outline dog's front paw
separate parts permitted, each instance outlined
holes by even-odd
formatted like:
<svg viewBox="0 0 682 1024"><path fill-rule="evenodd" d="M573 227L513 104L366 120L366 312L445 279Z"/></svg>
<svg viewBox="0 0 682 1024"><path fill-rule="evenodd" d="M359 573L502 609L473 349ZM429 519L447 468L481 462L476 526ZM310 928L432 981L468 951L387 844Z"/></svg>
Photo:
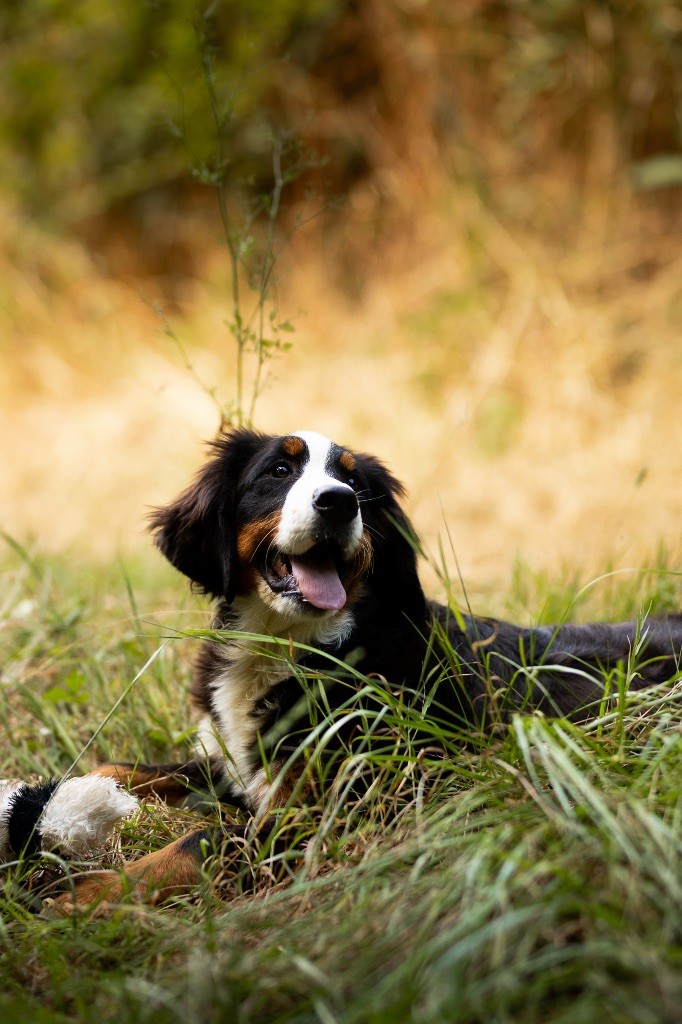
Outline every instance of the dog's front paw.
<svg viewBox="0 0 682 1024"><path fill-rule="evenodd" d="M204 844L207 834L204 830L197 830L159 849L125 865L121 872L98 870L73 878L71 887L56 897L45 901L45 912L52 916L67 916L81 912L106 914L112 906L125 900L153 905L190 890L201 881L203 863L208 853Z"/></svg>
<svg viewBox="0 0 682 1024"><path fill-rule="evenodd" d="M122 895L122 878L117 872L109 870L96 870L88 873L83 877L75 881L71 888L55 897L44 899L42 915L50 918L65 917L86 912L91 915L101 915L107 913L112 904L121 902Z"/></svg>

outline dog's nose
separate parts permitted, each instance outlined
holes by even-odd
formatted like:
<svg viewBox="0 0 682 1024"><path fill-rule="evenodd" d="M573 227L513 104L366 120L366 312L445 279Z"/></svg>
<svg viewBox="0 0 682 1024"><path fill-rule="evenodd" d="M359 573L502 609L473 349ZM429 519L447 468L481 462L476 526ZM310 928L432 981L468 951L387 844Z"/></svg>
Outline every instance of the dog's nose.
<svg viewBox="0 0 682 1024"><path fill-rule="evenodd" d="M359 507L357 497L351 488L345 485L323 487L315 491L312 499L313 507L330 526L337 527L350 523L356 517Z"/></svg>

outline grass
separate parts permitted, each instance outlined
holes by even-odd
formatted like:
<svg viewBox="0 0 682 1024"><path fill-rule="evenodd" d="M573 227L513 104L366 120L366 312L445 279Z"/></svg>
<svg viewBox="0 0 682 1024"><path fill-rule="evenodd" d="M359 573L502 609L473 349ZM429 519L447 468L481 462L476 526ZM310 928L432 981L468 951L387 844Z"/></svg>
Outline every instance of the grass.
<svg viewBox="0 0 682 1024"><path fill-rule="evenodd" d="M427 729L417 705L393 700L372 680L363 681L374 695L374 734L355 761L374 773L377 784L354 813L330 799L312 811L291 812L285 825L294 837L288 859L261 864L253 893L224 876L161 908L124 904L108 918L52 919L41 911L41 898L63 870L53 859L12 867L2 877L0 1013L4 1021L216 1022L220 1021L419 1022L673 1022L682 1002L680 831L682 820L681 680L666 688L626 697L585 727L522 716L477 747L438 727ZM159 640L197 622L198 605L189 599L180 614L167 612L182 590L138 565L103 578L53 558L46 562L16 547L4 563L0 642L3 668L0 713L5 739L0 776L60 773L82 752L82 769L108 757L170 760L189 752L185 694L192 640ZM661 571L590 590L587 612L605 618L675 605L679 576ZM197 815L149 803L124 829L107 859L111 864L160 846L197 824ZM504 612L525 616L533 605L540 615L548 580L519 573ZM562 607L570 608L576 592L565 586ZM555 586L551 602L558 608L563 598ZM123 693L117 713L106 717Z"/></svg>
<svg viewBox="0 0 682 1024"><path fill-rule="evenodd" d="M393 103L409 146L390 145L392 120L378 108L380 172L353 192L333 231L302 238L280 284L297 342L260 402L263 428L277 432L308 426L380 455L411 488L410 512L432 552L446 517L457 526L452 542L478 611L529 621L622 617L682 607L679 575L667 569L678 560L682 449L676 444L681 385L682 261L671 195L634 195L625 184L609 127L609 21L589 16L587 41L566 22L579 62L597 60L567 104L542 88L540 116L524 120L540 136L516 131L535 85L509 73L518 52L512 22L497 37L458 22L475 60L459 67L463 99L484 95L466 84L501 46L493 91L507 98L481 116L465 107L457 151L437 155L423 102ZM291 815L292 855L278 874L262 865L255 893L247 896L227 878L165 908L123 906L110 919L53 920L40 914L42 897L63 869L53 861L15 866L0 876L0 1014L5 1021L330 1021L499 1022L677 1021L680 1004L680 681L664 692L625 697L586 728L521 718L479 747L426 725L414 705L395 703L373 683L375 736L362 755L378 784L355 815L329 800L314 813ZM48 775L114 758L170 760L190 751L186 697L192 642L176 635L205 621L205 611L157 569L142 554L144 509L182 487L199 459L197 438L215 432L215 405L192 377L216 382L220 396L240 391L225 319L225 249L213 225L164 208L164 227L137 244L115 220L104 253L48 233L1 198L0 431L13 441L0 465L4 529L38 534L41 552L76 547L84 561L14 549L0 568L0 777ZM164 844L196 823L196 816L149 803L124 830L107 860L114 864ZM523 33L527 68L552 66L562 54L526 18ZM571 144L569 161L554 131L577 98L586 151ZM158 238L183 240L188 267L171 278ZM439 84L419 31L416 36L423 99ZM394 96L395 45L405 26L375 56ZM125 571L109 562L117 544L132 552ZM661 536L673 550L650 559L650 538ZM488 590L485 582L509 575L512 586ZM648 558L653 572L621 571ZM163 324L188 354L180 360ZM527 564L510 565L517 549L527 552ZM415 174L415 152L428 162ZM431 591L443 582L430 570Z"/></svg>

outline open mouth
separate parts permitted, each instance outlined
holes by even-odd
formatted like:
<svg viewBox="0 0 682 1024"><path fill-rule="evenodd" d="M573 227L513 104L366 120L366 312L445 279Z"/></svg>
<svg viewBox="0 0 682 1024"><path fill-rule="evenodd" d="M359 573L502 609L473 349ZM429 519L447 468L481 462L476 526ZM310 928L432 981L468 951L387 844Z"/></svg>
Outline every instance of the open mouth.
<svg viewBox="0 0 682 1024"><path fill-rule="evenodd" d="M315 545L303 554L293 555L278 551L270 551L262 573L269 587L276 593L296 598L321 610L342 610L348 597L341 577L347 575L347 568L338 545L325 541Z"/></svg>

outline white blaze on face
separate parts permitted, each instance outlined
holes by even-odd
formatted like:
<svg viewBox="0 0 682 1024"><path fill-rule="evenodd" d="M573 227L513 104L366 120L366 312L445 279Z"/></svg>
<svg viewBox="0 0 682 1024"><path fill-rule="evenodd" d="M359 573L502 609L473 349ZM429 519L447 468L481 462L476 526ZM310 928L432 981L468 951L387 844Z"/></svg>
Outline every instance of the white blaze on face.
<svg viewBox="0 0 682 1024"><path fill-rule="evenodd" d="M327 467L332 445L329 439L315 432L302 431L294 434L306 443L309 457L299 478L290 489L283 505L279 528L273 542L280 550L292 555L303 554L316 542L316 533L319 527L319 515L313 506L314 493L329 486L344 487L343 482L329 474ZM344 554L347 558L355 551L362 537L362 520L358 509L355 519L349 524L344 546Z"/></svg>

